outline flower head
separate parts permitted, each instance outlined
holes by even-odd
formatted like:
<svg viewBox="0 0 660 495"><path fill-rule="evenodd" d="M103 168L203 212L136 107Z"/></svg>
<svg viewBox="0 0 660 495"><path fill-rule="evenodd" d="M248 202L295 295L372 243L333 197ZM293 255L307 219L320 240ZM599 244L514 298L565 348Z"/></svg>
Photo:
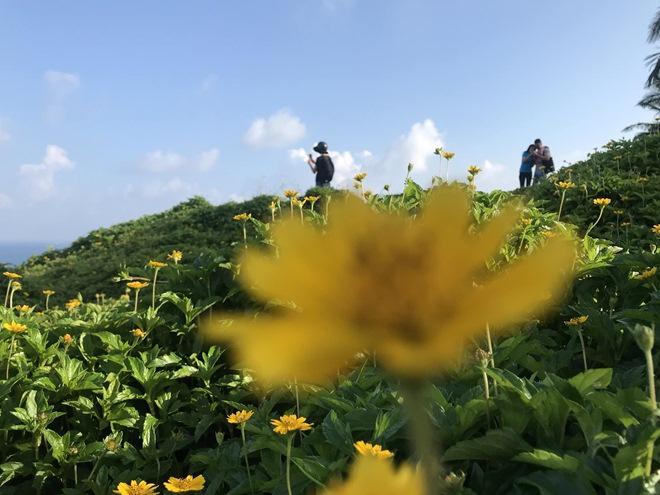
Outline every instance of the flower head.
<svg viewBox="0 0 660 495"><path fill-rule="evenodd" d="M80 300L78 299L70 299L69 301L65 303L65 308L68 310L73 310L77 308L82 304Z"/></svg>
<svg viewBox="0 0 660 495"><path fill-rule="evenodd" d="M468 173L473 176L479 175L478 174L482 171L480 170L482 169L475 165L472 165L468 167Z"/></svg>
<svg viewBox="0 0 660 495"><path fill-rule="evenodd" d="M370 456L375 457L379 459L387 459L393 457L394 455L391 451L383 449L381 445L368 443L361 440L353 444L356 450L360 455L366 456Z"/></svg>
<svg viewBox="0 0 660 495"><path fill-rule="evenodd" d="M337 206L325 232L294 221L285 221L272 230L279 257L250 248L241 260L241 281L258 299L295 302L296 311L228 319L201 328L209 339L232 341L241 364L253 370L259 379L272 384L286 383L294 378L311 383L323 383L333 378L338 370L351 364L356 353L366 349L376 352L382 365L390 372L410 378L434 376L455 365L465 346L489 324L491 328L503 329L549 308L547 294L559 296L571 277L575 251L573 242L560 234L496 275L484 269L486 263L498 254L510 233L515 230L519 215L517 207L510 205L497 217L474 231L469 194L462 186L440 186L430 195L425 208L416 219L376 212L363 202L350 196ZM309 257L308 252L327 252L322 265ZM291 273L296 273L296 283L291 283Z"/></svg>
<svg viewBox="0 0 660 495"><path fill-rule="evenodd" d="M290 199L293 206L302 208L305 202L305 199L301 200L296 197Z"/></svg>
<svg viewBox="0 0 660 495"><path fill-rule="evenodd" d="M183 256L183 255L182 251L178 250L173 250L172 252L167 255L167 259L173 260L172 261L176 264L177 264L182 260Z"/></svg>
<svg viewBox="0 0 660 495"><path fill-rule="evenodd" d="M164 487L171 492L178 493L202 491L204 488L205 480L203 476L199 475L195 477L189 475L184 478L180 478L170 477L167 482L163 483Z"/></svg>
<svg viewBox="0 0 660 495"><path fill-rule="evenodd" d="M246 410L242 410L229 414L227 418L228 423L233 424L244 424L253 416L254 412Z"/></svg>
<svg viewBox="0 0 660 495"><path fill-rule="evenodd" d="M51 296L55 294L55 292L56 291L47 289L42 291L42 294L46 296Z"/></svg>
<svg viewBox="0 0 660 495"><path fill-rule="evenodd" d="M30 311L31 307L27 305L18 305L14 308L18 311L24 313L26 313Z"/></svg>
<svg viewBox="0 0 660 495"><path fill-rule="evenodd" d="M307 417L299 417L295 415L284 415L277 419L270 420L275 432L281 435L285 435L293 431L306 431L312 429L312 424L306 422Z"/></svg>
<svg viewBox="0 0 660 495"><path fill-rule="evenodd" d="M136 290L140 290L145 288L150 285L149 284L148 282L135 281L131 281L126 284L129 288Z"/></svg>
<svg viewBox="0 0 660 495"><path fill-rule="evenodd" d="M233 216L233 220L238 221L246 222L252 218L252 215L249 213L243 213Z"/></svg>
<svg viewBox="0 0 660 495"><path fill-rule="evenodd" d="M11 322L9 323L5 322L4 324L3 322L3 328L11 333L16 334L22 333L26 331L27 330L27 326L23 324L15 322Z"/></svg>
<svg viewBox="0 0 660 495"><path fill-rule="evenodd" d="M368 173L362 172L360 172L354 176L354 179L355 181L360 183L361 182L366 178L367 174Z"/></svg>
<svg viewBox="0 0 660 495"><path fill-rule="evenodd" d="M156 485L152 483L148 483L144 481L139 482L132 480L129 484L122 482L118 484L117 489L112 492L119 495L156 495L158 494Z"/></svg>
<svg viewBox="0 0 660 495"><path fill-rule="evenodd" d="M143 330L139 328L136 328L131 331L131 332L133 336L137 338L142 339L146 336L146 334Z"/></svg>
<svg viewBox="0 0 660 495"><path fill-rule="evenodd" d="M443 158L447 159L445 160L450 160L454 158L455 154L454 152L444 151L441 152Z"/></svg>
<svg viewBox="0 0 660 495"><path fill-rule="evenodd" d="M657 267L652 267L652 268L645 270L639 274L634 277L635 280L643 281L653 277L657 272Z"/></svg>
<svg viewBox="0 0 660 495"><path fill-rule="evenodd" d="M271 211L275 211L277 209L277 205L275 201L271 201L271 202L268 207Z"/></svg>
<svg viewBox="0 0 660 495"><path fill-rule="evenodd" d="M17 273L6 271L2 274L6 277L13 280L20 279L22 278L22 275L17 274Z"/></svg>
<svg viewBox="0 0 660 495"><path fill-rule="evenodd" d="M599 206L604 207L610 204L611 203L611 199L602 197L603 198L597 198L593 200L593 204Z"/></svg>
<svg viewBox="0 0 660 495"><path fill-rule="evenodd" d="M320 198L320 196L305 196L305 201L309 202L313 206L317 200L318 201Z"/></svg>
<svg viewBox="0 0 660 495"><path fill-rule="evenodd" d="M167 263L151 260L147 263L147 266L158 269L163 268L167 266Z"/></svg>
<svg viewBox="0 0 660 495"><path fill-rule="evenodd" d="M294 198L298 196L298 192L294 190L290 189L286 189L283 194L286 198L290 199Z"/></svg>
<svg viewBox="0 0 660 495"><path fill-rule="evenodd" d="M572 318L564 322L567 326L580 326L584 324L588 320L588 316L582 315L581 316L575 317Z"/></svg>
<svg viewBox="0 0 660 495"><path fill-rule="evenodd" d="M62 338L63 343L68 346L72 344L74 340L72 336L71 335L67 333Z"/></svg>
<svg viewBox="0 0 660 495"><path fill-rule="evenodd" d="M321 495L365 495L369 494L388 495L424 495L426 491L422 472L409 465L403 465L397 469L390 460L380 460L367 456L359 456L351 468L349 479L340 484L332 485L321 493Z"/></svg>
<svg viewBox="0 0 660 495"><path fill-rule="evenodd" d="M560 181L557 183L557 187L561 189L566 190L571 189L576 187L575 183L574 183L570 181Z"/></svg>
<svg viewBox="0 0 660 495"><path fill-rule="evenodd" d="M655 235L660 235L660 224L655 224L651 229L652 233L657 234Z"/></svg>

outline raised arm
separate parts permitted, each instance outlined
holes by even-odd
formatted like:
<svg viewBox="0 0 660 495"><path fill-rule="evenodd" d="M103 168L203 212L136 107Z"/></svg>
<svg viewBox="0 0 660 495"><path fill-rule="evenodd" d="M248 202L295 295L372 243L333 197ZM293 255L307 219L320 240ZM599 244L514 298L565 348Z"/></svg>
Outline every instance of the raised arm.
<svg viewBox="0 0 660 495"><path fill-rule="evenodd" d="M316 161L313 159L311 155L309 155L307 162L309 166L312 173L316 173L317 171L316 165Z"/></svg>

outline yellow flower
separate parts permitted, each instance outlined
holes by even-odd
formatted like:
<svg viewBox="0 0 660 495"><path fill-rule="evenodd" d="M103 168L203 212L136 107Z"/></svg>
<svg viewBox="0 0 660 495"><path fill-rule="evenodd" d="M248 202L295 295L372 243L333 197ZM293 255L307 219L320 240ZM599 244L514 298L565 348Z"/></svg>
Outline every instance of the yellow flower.
<svg viewBox="0 0 660 495"><path fill-rule="evenodd" d="M138 328L136 328L131 331L131 332L134 337L142 339L143 338L146 336L146 333L142 330Z"/></svg>
<svg viewBox="0 0 660 495"><path fill-rule="evenodd" d="M481 170L478 166L474 165L470 165L472 166L468 167L468 173L474 176L478 175L481 171Z"/></svg>
<svg viewBox="0 0 660 495"><path fill-rule="evenodd" d="M23 278L22 277L22 276L16 273L7 271L2 273L4 274L3 275L8 278L14 280Z"/></svg>
<svg viewBox="0 0 660 495"><path fill-rule="evenodd" d="M307 417L298 417L295 415L282 415L279 420L275 419L271 420L271 423L275 432L281 435L285 435L292 431L306 431L312 429L312 424L306 422Z"/></svg>
<svg viewBox="0 0 660 495"><path fill-rule="evenodd" d="M298 192L294 190L290 189L286 189L283 193L285 197L290 199L298 196Z"/></svg>
<svg viewBox="0 0 660 495"><path fill-rule="evenodd" d="M227 416L228 423L235 424L241 424L245 423L252 417L254 413L253 411L242 410L233 413Z"/></svg>
<svg viewBox="0 0 660 495"><path fill-rule="evenodd" d="M274 202L276 201L271 201L271 203L269 205L269 209L272 211L276 210L277 206L278 205Z"/></svg>
<svg viewBox="0 0 660 495"><path fill-rule="evenodd" d="M358 453L364 456L371 456L375 457L379 459L387 459L393 457L394 455L391 451L383 449L381 445L368 443L363 441L359 441L353 444Z"/></svg>
<svg viewBox="0 0 660 495"><path fill-rule="evenodd" d="M251 219L252 217L252 215L248 213L240 213L242 214L238 214L233 217L233 220L237 221L241 221L245 222Z"/></svg>
<svg viewBox="0 0 660 495"><path fill-rule="evenodd" d="M156 485L152 483L148 483L144 481L139 482L132 480L130 484L124 483L123 482L118 484L117 489L112 492L119 495L156 495L158 494Z"/></svg>
<svg viewBox="0 0 660 495"><path fill-rule="evenodd" d="M173 260L172 261L176 264L178 264L182 259L183 255L182 251L177 250L173 250L170 254L167 255L167 259Z"/></svg>
<svg viewBox="0 0 660 495"><path fill-rule="evenodd" d="M20 312L26 313L30 311L31 307L27 305L18 305L14 307Z"/></svg>
<svg viewBox="0 0 660 495"><path fill-rule="evenodd" d="M434 153L436 155L441 155L442 153L442 149L441 147L439 148L435 148Z"/></svg>
<svg viewBox="0 0 660 495"><path fill-rule="evenodd" d="M574 317L564 322L567 326L580 326L584 324L588 319L588 316L581 315L583 316Z"/></svg>
<svg viewBox="0 0 660 495"><path fill-rule="evenodd" d="M252 248L242 257L240 280L258 299L294 302L296 309L258 317L242 316L205 325L202 330L209 339L232 341L241 365L254 371L258 378L273 384L285 383L295 378L308 383L325 383L351 362L356 353L366 349L377 353L380 364L390 371L411 378L434 376L452 366L463 353L464 345L483 332L486 326L503 330L550 307L547 295L559 296L570 276L575 253L574 243L559 235L497 275L484 270L485 264L496 255L516 225L519 215L516 206L505 207L501 215L473 232L469 193L460 186L439 186L417 219L377 212L357 198L349 197L337 205L325 233L296 221L285 221L273 229L273 238L278 249L279 257ZM326 252L323 264L309 257L310 252Z"/></svg>
<svg viewBox="0 0 660 495"><path fill-rule="evenodd" d="M65 308L68 310L72 310L77 308L81 305L81 301L78 299L72 299L65 303Z"/></svg>
<svg viewBox="0 0 660 495"><path fill-rule="evenodd" d="M354 180L357 182L361 182L366 178L367 174L367 173L362 172L360 173L359 173L354 176Z"/></svg>
<svg viewBox="0 0 660 495"><path fill-rule="evenodd" d="M645 270L638 275L633 278L640 281L646 280L653 277L657 272L657 267L652 267L652 268Z"/></svg>
<svg viewBox="0 0 660 495"><path fill-rule="evenodd" d="M442 151L441 153L444 159L445 158L447 160L451 160L455 155L455 153L453 152L446 151Z"/></svg>
<svg viewBox="0 0 660 495"><path fill-rule="evenodd" d="M297 198L292 198L291 201L292 205L298 207L302 207L304 204L305 200L302 200L302 201Z"/></svg>
<svg viewBox="0 0 660 495"><path fill-rule="evenodd" d="M204 489L205 480L203 476L199 475L195 477L189 475L184 478L180 478L170 477L167 482L163 483L164 487L171 492L178 493L200 491Z"/></svg>
<svg viewBox="0 0 660 495"><path fill-rule="evenodd" d="M55 291L46 289L48 290L42 290L42 294L46 296L51 296L55 294Z"/></svg>
<svg viewBox="0 0 660 495"><path fill-rule="evenodd" d="M27 330L27 326L23 324L15 322L10 322L12 323L5 323L3 324L3 328L11 333L16 334L25 332Z"/></svg>
<svg viewBox="0 0 660 495"><path fill-rule="evenodd" d="M314 203L320 199L320 196L305 196L304 200L314 205Z"/></svg>
<svg viewBox="0 0 660 495"><path fill-rule="evenodd" d="M652 232L657 235L660 235L660 224L655 224L651 229Z"/></svg>
<svg viewBox="0 0 660 495"><path fill-rule="evenodd" d="M551 239L556 237L557 235L557 233L553 231L549 230L547 231L543 231L542 234L546 239Z"/></svg>
<svg viewBox="0 0 660 495"><path fill-rule="evenodd" d="M611 203L611 199L609 198L597 198L593 200L593 204L599 206L606 206L610 204Z"/></svg>
<svg viewBox="0 0 660 495"><path fill-rule="evenodd" d="M397 470L392 462L380 460L365 456L359 456L351 468L349 479L340 484L335 484L323 491L320 495L424 495L426 491L422 472L409 465L403 465Z"/></svg>
<svg viewBox="0 0 660 495"><path fill-rule="evenodd" d="M532 222L531 219L527 218L521 218L520 221L522 225L526 227L530 225L531 225Z"/></svg>
<svg viewBox="0 0 660 495"><path fill-rule="evenodd" d="M559 181L557 184L558 188L566 190L577 187L576 186L575 183L574 183L570 181Z"/></svg>
<svg viewBox="0 0 660 495"><path fill-rule="evenodd" d="M67 333L62 337L62 341L67 345L71 345L72 344L74 340L72 336L71 335Z"/></svg>
<svg viewBox="0 0 660 495"><path fill-rule="evenodd" d="M132 281L133 282L129 282L125 285L130 288L136 290L140 290L145 288L150 285L149 284L148 282Z"/></svg>
<svg viewBox="0 0 660 495"><path fill-rule="evenodd" d="M155 268L163 268L167 266L167 263L160 262L158 261L151 260L146 264L150 267Z"/></svg>

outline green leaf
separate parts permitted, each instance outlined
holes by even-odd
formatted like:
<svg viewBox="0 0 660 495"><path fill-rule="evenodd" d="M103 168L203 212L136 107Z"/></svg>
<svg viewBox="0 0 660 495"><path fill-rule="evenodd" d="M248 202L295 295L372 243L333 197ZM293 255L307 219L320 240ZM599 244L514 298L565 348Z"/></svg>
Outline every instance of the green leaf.
<svg viewBox="0 0 660 495"><path fill-rule="evenodd" d="M301 473L305 475L310 480L317 485L321 487L325 487L323 480L327 479L328 475L329 475L328 470L321 462L307 458L300 458L292 457L291 461L297 466Z"/></svg>
<svg viewBox="0 0 660 495"><path fill-rule="evenodd" d="M595 495L595 492L588 481L581 477L571 473L556 471L537 471L516 481L516 485L525 485L532 486L538 489L540 495L556 495L560 494L573 495Z"/></svg>
<svg viewBox="0 0 660 495"><path fill-rule="evenodd" d="M598 369L591 369L577 375L568 380L570 384L574 386L583 396L595 390L607 388L611 382L613 373L612 368L602 368Z"/></svg>
<svg viewBox="0 0 660 495"><path fill-rule="evenodd" d="M350 455L353 450L353 439L350 425L341 421L341 420L335 411L331 410L326 416L322 424L322 431L324 436L328 442L346 454Z"/></svg>
<svg viewBox="0 0 660 495"><path fill-rule="evenodd" d="M160 422L157 418L152 415L148 413L144 420L142 432L142 444L143 448L147 448L155 445L156 441L156 428Z"/></svg>
<svg viewBox="0 0 660 495"><path fill-rule="evenodd" d="M555 470L559 470L573 472L577 471L581 464L578 459L570 455L566 454L562 456L549 451L538 449L534 449L533 451L521 453L515 456L512 460L540 466Z"/></svg>
<svg viewBox="0 0 660 495"><path fill-rule="evenodd" d="M498 430L491 430L484 436L469 440L462 441L457 443L448 449L443 456L443 460L447 462L461 460L507 460L522 452L530 451L532 448L523 438L512 430L508 429L502 429Z"/></svg>

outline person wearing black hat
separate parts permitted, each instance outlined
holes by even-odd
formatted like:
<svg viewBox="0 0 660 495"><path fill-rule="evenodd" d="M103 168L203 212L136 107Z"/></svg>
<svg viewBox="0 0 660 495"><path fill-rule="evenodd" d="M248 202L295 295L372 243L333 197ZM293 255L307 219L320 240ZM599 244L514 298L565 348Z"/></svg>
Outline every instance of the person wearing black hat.
<svg viewBox="0 0 660 495"><path fill-rule="evenodd" d="M328 146L326 142L321 141L312 149L321 155L315 159L309 153L308 163L313 174L316 174L316 187L330 187L330 183L332 180L334 173L334 165L331 157L328 151Z"/></svg>

